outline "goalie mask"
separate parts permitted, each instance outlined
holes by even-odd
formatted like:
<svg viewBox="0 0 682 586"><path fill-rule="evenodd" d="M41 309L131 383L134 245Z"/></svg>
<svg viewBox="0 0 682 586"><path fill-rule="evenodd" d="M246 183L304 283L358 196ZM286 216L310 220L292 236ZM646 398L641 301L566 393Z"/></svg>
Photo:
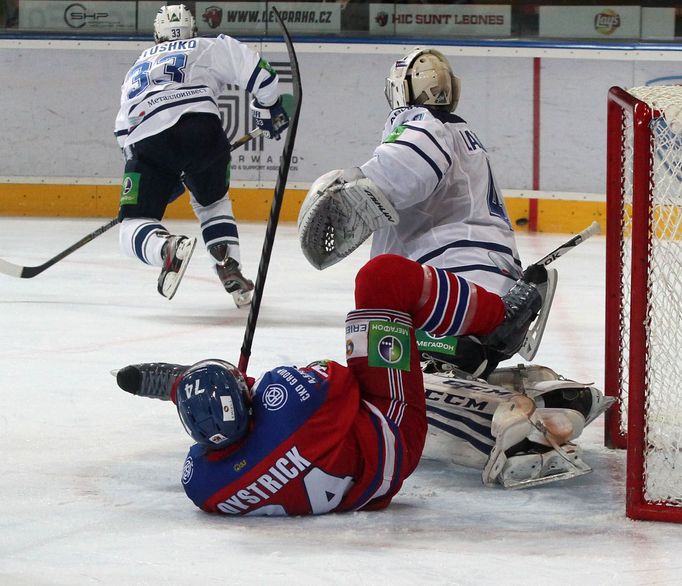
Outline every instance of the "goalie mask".
<svg viewBox="0 0 682 586"><path fill-rule="evenodd" d="M194 365L187 370L177 385L176 400L179 417L188 434L199 444L210 450L225 448L243 438L249 428L250 410L246 401L248 386L243 376L235 366L227 362L219 360L205 360Z"/></svg>
<svg viewBox="0 0 682 586"><path fill-rule="evenodd" d="M459 99L460 91L460 80L453 72L446 58L438 50L427 48L416 48L405 57L395 62L390 71L385 84L385 96L392 109L414 105L438 107L451 112L455 110Z"/></svg>
<svg viewBox="0 0 682 586"><path fill-rule="evenodd" d="M154 20L154 39L157 44L163 42L175 40L181 40L193 38L197 36L197 29L194 18L190 10L184 5L161 6Z"/></svg>

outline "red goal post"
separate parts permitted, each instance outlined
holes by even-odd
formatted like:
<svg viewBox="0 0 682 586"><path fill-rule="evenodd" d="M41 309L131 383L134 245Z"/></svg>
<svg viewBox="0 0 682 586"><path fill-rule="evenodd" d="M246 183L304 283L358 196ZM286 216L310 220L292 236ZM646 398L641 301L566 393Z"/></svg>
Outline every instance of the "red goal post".
<svg viewBox="0 0 682 586"><path fill-rule="evenodd" d="M607 130L607 218L606 259L605 388L607 394L617 397L617 404L606 414L605 442L608 447L627 449L626 512L629 518L682 522L682 86L648 86L628 89L612 87L608 95Z"/></svg>

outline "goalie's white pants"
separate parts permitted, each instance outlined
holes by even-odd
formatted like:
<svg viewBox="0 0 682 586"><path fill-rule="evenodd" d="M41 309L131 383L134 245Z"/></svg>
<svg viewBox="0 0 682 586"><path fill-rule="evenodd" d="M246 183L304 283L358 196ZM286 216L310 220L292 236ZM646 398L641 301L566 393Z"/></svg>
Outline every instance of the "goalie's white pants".
<svg viewBox="0 0 682 586"><path fill-rule="evenodd" d="M119 231L119 244L122 252L127 256L136 258L149 265L161 267L163 263L161 252L168 231L160 221L152 218L127 218L122 221ZM200 223L203 239L207 249L214 244L224 243L228 244L229 256L240 263L240 253L238 231L232 208L232 203L227 193L223 198L208 206L201 206L190 193L190 201L194 212Z"/></svg>

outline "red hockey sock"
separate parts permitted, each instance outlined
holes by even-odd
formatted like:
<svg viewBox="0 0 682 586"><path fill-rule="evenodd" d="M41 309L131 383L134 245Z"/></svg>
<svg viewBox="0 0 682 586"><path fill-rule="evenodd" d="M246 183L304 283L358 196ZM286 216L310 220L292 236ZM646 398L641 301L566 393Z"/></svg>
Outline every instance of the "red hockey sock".
<svg viewBox="0 0 682 586"><path fill-rule="evenodd" d="M493 330L504 319L504 306L499 296L458 276L440 269L436 269L396 255L384 254L371 259L357 274L355 286L356 309L383 308L405 312L413 315L415 327L437 335L486 334ZM430 280L425 289L425 275ZM426 289L428 296L423 295Z"/></svg>
<svg viewBox="0 0 682 586"><path fill-rule="evenodd" d="M431 272L432 279L430 294L427 301L414 315L414 326L437 336L475 334L488 334L504 320L504 306L499 296L461 277L443 270L427 267Z"/></svg>

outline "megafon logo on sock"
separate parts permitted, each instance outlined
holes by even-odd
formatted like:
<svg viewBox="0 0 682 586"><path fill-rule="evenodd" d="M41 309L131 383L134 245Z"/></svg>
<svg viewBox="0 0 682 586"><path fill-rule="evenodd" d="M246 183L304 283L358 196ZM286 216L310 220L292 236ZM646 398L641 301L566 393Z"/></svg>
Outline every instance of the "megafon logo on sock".
<svg viewBox="0 0 682 586"><path fill-rule="evenodd" d="M605 9L594 16L594 26L596 31L602 34L609 35L621 26L621 19L618 13L611 9Z"/></svg>

